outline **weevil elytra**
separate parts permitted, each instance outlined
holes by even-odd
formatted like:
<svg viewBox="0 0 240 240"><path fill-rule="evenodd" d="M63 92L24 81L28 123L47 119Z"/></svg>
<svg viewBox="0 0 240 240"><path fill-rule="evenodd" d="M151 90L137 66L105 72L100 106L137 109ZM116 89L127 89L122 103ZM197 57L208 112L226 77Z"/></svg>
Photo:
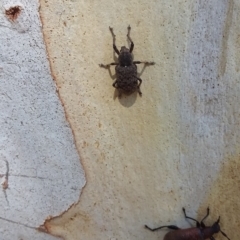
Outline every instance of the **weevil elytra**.
<svg viewBox="0 0 240 240"><path fill-rule="evenodd" d="M127 37L131 44L129 49L124 46L122 46L120 52L116 46L116 36L113 31L113 28L109 27L111 33L113 38L113 48L115 52L118 56L118 62L114 62L106 65L102 64L99 64L100 67L108 68L112 65L116 65L115 69L116 73L116 80L113 84L113 88L114 87L119 90L119 95L123 92L127 94L130 94L136 91L141 95L142 95L142 93L140 89L140 87L142 83L142 79L137 76L137 64L153 65L155 64L154 62L142 61L133 61L133 57L132 52L134 47L134 43L130 37L130 32L131 28L129 24L128 29Z"/></svg>
<svg viewBox="0 0 240 240"><path fill-rule="evenodd" d="M202 240L207 239L214 240L216 239L212 236L216 233L221 232L223 236L224 236L229 240L230 240L226 234L222 231L221 231L219 223L220 221L220 216L218 219L213 225L208 227L206 226L205 225L203 221L208 217L209 213L209 208L207 208L207 212L206 216L202 219L200 223L197 220L186 215L185 209L183 207L183 213L184 211L185 218L190 219L196 222L196 227L194 227L186 229L181 229L178 227L174 225L167 225L158 227L153 229L145 225L145 229L146 228L151 231L155 231L166 227L176 231L171 231L166 234L164 238L164 240Z"/></svg>

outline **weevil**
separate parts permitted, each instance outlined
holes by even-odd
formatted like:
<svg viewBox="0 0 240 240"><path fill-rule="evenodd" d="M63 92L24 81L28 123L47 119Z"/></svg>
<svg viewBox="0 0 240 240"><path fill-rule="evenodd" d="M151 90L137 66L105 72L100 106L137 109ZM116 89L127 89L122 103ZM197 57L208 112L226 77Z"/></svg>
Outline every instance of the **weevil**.
<svg viewBox="0 0 240 240"><path fill-rule="evenodd" d="M181 229L178 227L174 225L167 225L158 227L153 229L145 225L145 229L146 228L151 231L155 231L166 227L176 231L171 231L166 234L164 238L164 240L202 240L207 239L214 240L216 239L212 236L216 233L221 232L223 236L224 236L229 240L230 240L226 234L222 231L221 231L219 223L220 221L220 215L217 221L211 226L205 226L204 221L208 216L209 214L209 208L207 208L207 212L206 216L202 219L200 223L195 219L188 216L186 214L185 208L183 208L183 213L184 211L185 218L190 219L196 222L196 227L189 228L185 229Z"/></svg>
<svg viewBox="0 0 240 240"><path fill-rule="evenodd" d="M133 61L133 57L132 52L134 48L134 44L130 36L130 32L131 28L129 24L128 28L127 37L131 44L130 45L130 49L124 46L121 47L120 52L116 46L116 36L113 31L113 28L109 27L109 29L112 35L113 39L113 48L115 52L118 56L118 62L114 62L106 65L103 64L99 64L100 67L108 68L112 65L116 65L115 69L116 73L116 81L111 85L114 87L119 90L121 96L121 92L125 92L126 94L130 94L136 91L138 91L138 92L141 97L142 93L140 87L142 83L142 79L137 76L137 65L135 64L139 64L143 63L146 65L152 65L156 64L154 62L142 61Z"/></svg>

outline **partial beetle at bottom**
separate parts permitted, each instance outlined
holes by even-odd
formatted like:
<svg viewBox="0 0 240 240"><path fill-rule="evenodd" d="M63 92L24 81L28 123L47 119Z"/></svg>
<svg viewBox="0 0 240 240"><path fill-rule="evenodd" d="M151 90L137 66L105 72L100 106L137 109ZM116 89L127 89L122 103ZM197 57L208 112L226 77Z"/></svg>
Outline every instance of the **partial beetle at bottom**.
<svg viewBox="0 0 240 240"><path fill-rule="evenodd" d="M211 226L207 227L204 223L203 221L208 217L209 213L209 208L207 208L207 212L206 216L202 219L200 223L197 220L186 215L185 208L183 208L183 213L184 211L185 218L190 219L196 222L196 227L194 227L186 229L181 229L178 227L174 225L168 225L162 226L155 228L150 228L149 226L145 225L145 229L146 228L151 231L155 231L166 227L176 231L171 231L166 234L163 240L204 240L206 239L214 240L216 239L212 236L216 233L221 232L223 236L224 236L229 240L230 240L226 234L222 231L221 231L219 223L220 221L220 215L217 221Z"/></svg>
<svg viewBox="0 0 240 240"><path fill-rule="evenodd" d="M120 52L117 48L115 43L116 41L116 37L113 31L113 28L109 27L111 33L113 38L113 48L115 52L118 56L118 62L114 62L106 65L102 64L99 64L100 67L108 68L112 65L116 65L115 69L116 73L116 80L113 84L113 88L114 87L119 90L119 95L120 97L122 91L127 94L130 94L136 91L138 91L139 95L143 95L142 94L140 87L142 83L142 79L137 76L137 65L135 64L139 64L143 63L147 66L148 65L152 65L156 64L154 62L140 61L133 61L133 57L132 52L134 47L134 43L130 37L130 32L131 28L132 27L128 26L128 30L127 37L131 44L129 49L124 46L121 47Z"/></svg>

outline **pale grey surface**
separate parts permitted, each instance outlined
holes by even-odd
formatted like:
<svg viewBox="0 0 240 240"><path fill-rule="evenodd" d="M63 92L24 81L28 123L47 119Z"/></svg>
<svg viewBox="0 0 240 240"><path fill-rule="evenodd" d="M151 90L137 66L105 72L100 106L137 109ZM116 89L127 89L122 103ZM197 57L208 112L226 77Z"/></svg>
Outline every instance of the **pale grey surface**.
<svg viewBox="0 0 240 240"><path fill-rule="evenodd" d="M49 215L55 216L60 214L78 201L82 188L85 183L84 173L79 158L70 126L66 120L63 108L57 94L57 90L51 75L44 44L38 12L38 1L1 1L0 22L0 134L0 172L2 184L6 179L6 162L9 166L8 186L6 190L0 187L0 223L1 240L24 239L55 239L47 235L43 237L43 233L38 233L34 228L42 224ZM3 12L10 6L21 5L22 11L18 18L12 23Z"/></svg>

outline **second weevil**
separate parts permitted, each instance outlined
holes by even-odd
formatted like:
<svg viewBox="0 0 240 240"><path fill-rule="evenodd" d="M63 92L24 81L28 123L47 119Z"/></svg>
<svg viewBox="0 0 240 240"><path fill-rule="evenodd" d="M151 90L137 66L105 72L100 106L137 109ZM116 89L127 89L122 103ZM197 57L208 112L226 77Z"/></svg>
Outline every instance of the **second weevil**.
<svg viewBox="0 0 240 240"><path fill-rule="evenodd" d="M116 80L113 84L113 88L114 87L119 90L119 95L120 97L122 91L127 94L131 94L137 90L141 97L142 93L140 87L143 81L137 75L137 65L135 64L139 64L143 63L146 65L152 65L156 64L154 62L142 61L133 61L133 57L132 52L134 47L134 43L130 37L130 32L131 28L129 24L128 29L127 37L131 44L129 49L124 46L121 47L120 52L117 48L115 42L116 44L116 36L113 31L113 28L109 27L111 33L113 38L113 48L116 53L118 56L118 62L114 62L106 65L102 64L99 64L100 67L108 68L112 65L116 65L115 69L116 73Z"/></svg>
<svg viewBox="0 0 240 240"><path fill-rule="evenodd" d="M176 231L171 231L166 234L164 238L164 240L204 240L206 239L214 240L216 239L212 236L216 233L221 232L223 236L224 236L229 240L230 240L226 234L222 231L221 231L219 223L220 221L220 216L218 219L212 226L205 226L204 222L203 221L208 217L209 213L209 208L207 208L207 212L206 216L202 219L200 223L197 220L190 217L186 215L185 208L183 208L183 213L184 211L185 218L190 219L196 222L196 227L189 228L185 229L181 229L178 227L174 225L167 225L158 227L153 229L145 225L145 229L146 228L151 231L155 231L166 227Z"/></svg>

